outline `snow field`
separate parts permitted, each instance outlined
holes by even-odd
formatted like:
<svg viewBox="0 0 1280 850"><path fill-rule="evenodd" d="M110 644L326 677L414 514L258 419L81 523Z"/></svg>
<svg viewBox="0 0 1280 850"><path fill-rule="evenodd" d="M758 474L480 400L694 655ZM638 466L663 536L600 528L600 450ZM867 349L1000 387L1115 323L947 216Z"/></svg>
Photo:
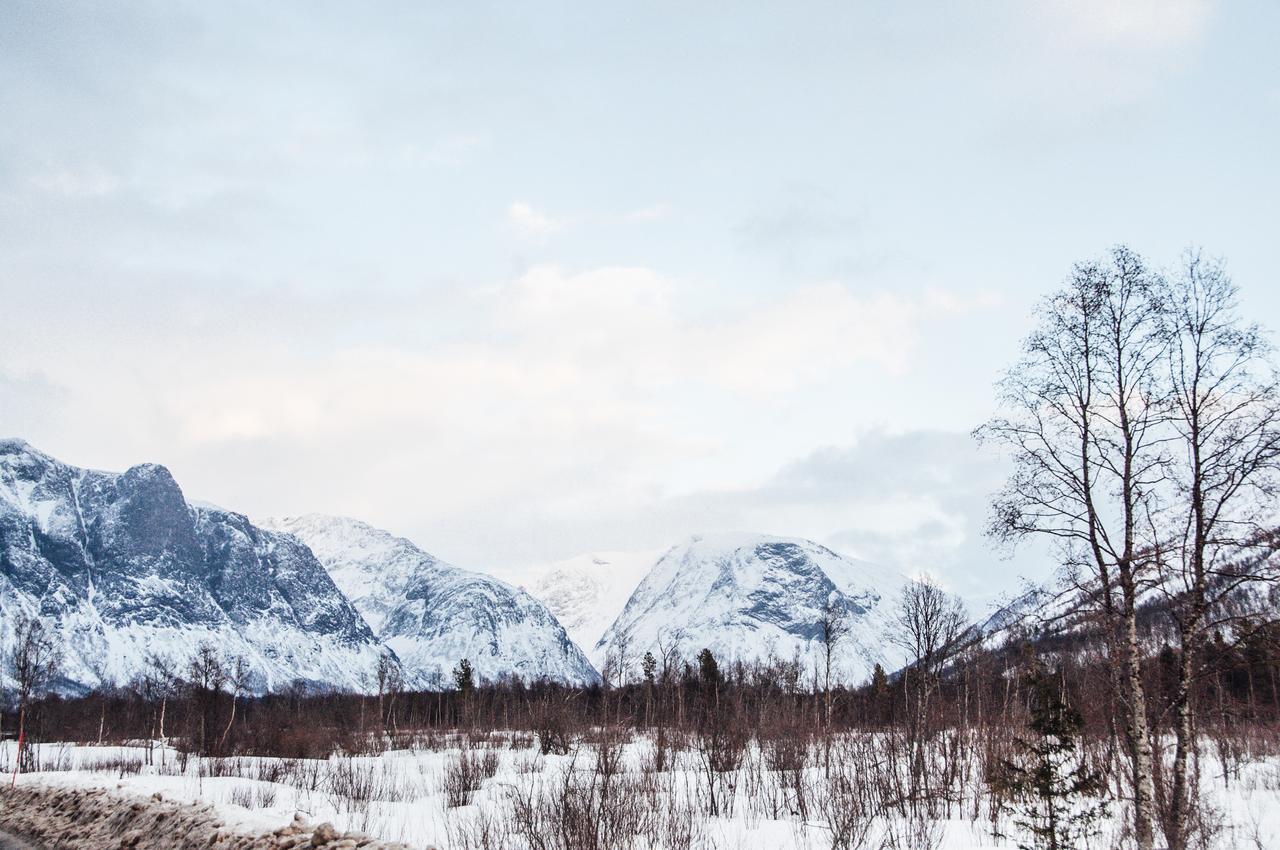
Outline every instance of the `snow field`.
<svg viewBox="0 0 1280 850"><path fill-rule="evenodd" d="M881 735L844 735L796 748L751 744L736 758L674 739L662 747L655 738L601 731L562 754L541 754L536 741L524 734L453 734L426 739L412 748L367 756L335 755L323 760L252 757L197 758L160 745L92 746L49 743L38 745L39 772L19 776L19 784L112 788L116 793L212 804L227 824L246 833L263 833L289 824L297 811L312 821L418 847L436 846L442 850L612 850L672 848L806 850L846 847L957 850L1016 846L1013 841L997 839L975 776L960 777L929 805L910 806L892 799L904 777L882 771L895 743ZM1280 848L1280 757L1233 757L1228 770L1207 745L1200 761L1211 847ZM1123 846L1124 804L1114 803L1098 847ZM0 770L12 771L13 743L0 743Z"/></svg>

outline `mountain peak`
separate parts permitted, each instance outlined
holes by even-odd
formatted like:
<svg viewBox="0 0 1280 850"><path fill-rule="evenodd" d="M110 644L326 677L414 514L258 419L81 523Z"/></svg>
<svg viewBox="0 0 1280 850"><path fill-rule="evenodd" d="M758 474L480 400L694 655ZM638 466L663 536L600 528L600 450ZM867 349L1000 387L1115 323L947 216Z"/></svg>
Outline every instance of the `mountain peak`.
<svg viewBox="0 0 1280 850"><path fill-rule="evenodd" d="M21 474L25 477L33 477L52 469L64 466L53 457L37 449L25 440L16 438L0 438L0 467L7 469L13 474Z"/></svg>
<svg viewBox="0 0 1280 850"><path fill-rule="evenodd" d="M832 606L850 625L850 637L839 658L839 674L846 681L861 681L886 654L883 638L887 603L906 579L879 566L846 558L825 546L803 538L753 534L696 534L663 553L634 591L621 614L596 645L594 653L597 663L624 649L634 655L674 646L686 658L707 647L724 660L801 659L809 668L820 653L821 617Z"/></svg>
<svg viewBox="0 0 1280 850"><path fill-rule="evenodd" d="M16 437L0 437L0 456L24 453L39 453L26 440Z"/></svg>

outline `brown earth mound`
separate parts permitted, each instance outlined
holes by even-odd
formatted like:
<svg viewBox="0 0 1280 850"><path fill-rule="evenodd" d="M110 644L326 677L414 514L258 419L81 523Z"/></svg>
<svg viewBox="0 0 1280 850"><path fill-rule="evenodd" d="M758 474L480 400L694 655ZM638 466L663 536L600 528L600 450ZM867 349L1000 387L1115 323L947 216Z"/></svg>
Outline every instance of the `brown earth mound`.
<svg viewBox="0 0 1280 850"><path fill-rule="evenodd" d="M273 832L255 836L234 830L222 823L212 806L184 804L162 799L158 794L148 798L125 798L101 789L78 789L26 786L0 790L0 829L19 835L49 850L108 850L115 848L138 850L194 850L284 850L288 848L314 848L318 850L411 850L404 845L383 842L355 833L339 833L330 824L310 825L297 815L292 823Z"/></svg>

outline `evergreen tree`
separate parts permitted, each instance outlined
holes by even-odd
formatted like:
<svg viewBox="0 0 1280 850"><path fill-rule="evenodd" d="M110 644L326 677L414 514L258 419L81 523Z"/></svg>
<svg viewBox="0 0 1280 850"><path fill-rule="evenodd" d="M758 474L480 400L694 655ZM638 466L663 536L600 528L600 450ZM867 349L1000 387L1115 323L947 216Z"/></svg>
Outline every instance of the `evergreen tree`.
<svg viewBox="0 0 1280 850"><path fill-rule="evenodd" d="M655 680L657 664L656 659L651 652L646 652L642 660L642 670L645 681L651 686Z"/></svg>
<svg viewBox="0 0 1280 850"><path fill-rule="evenodd" d="M871 682L871 687L873 702L873 720L877 723L883 723L888 721L889 687L887 675L881 664L877 662L874 667Z"/></svg>
<svg viewBox="0 0 1280 850"><path fill-rule="evenodd" d="M712 652L708 649L704 648L699 654L697 659L698 661L700 678L706 685L713 685L718 684L721 678L720 668Z"/></svg>
<svg viewBox="0 0 1280 850"><path fill-rule="evenodd" d="M473 669L469 660L464 658L458 664L453 671L454 682L457 689L465 696L469 695L473 691L475 686Z"/></svg>
<svg viewBox="0 0 1280 850"><path fill-rule="evenodd" d="M644 681L645 707L644 723L646 727L650 724L653 706L653 695L656 679L657 661L651 652L646 652L642 660L642 670Z"/></svg>
<svg viewBox="0 0 1280 850"><path fill-rule="evenodd" d="M1084 723L1080 713L1066 703L1064 694L1042 670L1034 667L1028 675L1031 700L1030 734L1017 739L1018 756L1002 761L992 783L1009 799L1005 807L1012 815L1018 835L1012 836L1021 850L1071 850L1097 835L1099 822L1106 814L1105 802L1101 799L1105 786L1102 774L1090 766L1078 751L1078 739Z"/></svg>
<svg viewBox="0 0 1280 850"><path fill-rule="evenodd" d="M720 685L722 681L722 674L717 661L710 649L704 648L697 657L699 678L701 682L700 692L703 709L703 722L713 724L717 722L720 708Z"/></svg>

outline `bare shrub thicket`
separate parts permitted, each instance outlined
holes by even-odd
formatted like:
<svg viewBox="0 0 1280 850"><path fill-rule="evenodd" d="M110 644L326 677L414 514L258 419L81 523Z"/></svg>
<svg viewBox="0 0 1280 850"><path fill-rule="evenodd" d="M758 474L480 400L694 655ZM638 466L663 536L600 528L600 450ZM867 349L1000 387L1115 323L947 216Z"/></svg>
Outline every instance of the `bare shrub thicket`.
<svg viewBox="0 0 1280 850"><path fill-rule="evenodd" d="M830 760L831 768L821 780L816 782L810 793L813 807L829 834L832 848L837 850L864 847L872 830L875 817L885 811L874 783L865 781L875 767L874 755L867 739L847 737L837 740Z"/></svg>
<svg viewBox="0 0 1280 850"><path fill-rule="evenodd" d="M614 750L622 746L621 739L609 738L592 747L579 747L556 772L526 778L512 793L514 833L532 850L625 850L629 848L689 848L698 846L702 813L695 809L675 774L648 770L624 772Z"/></svg>
<svg viewBox="0 0 1280 850"><path fill-rule="evenodd" d="M505 811L492 811L484 809L474 809L464 813L455 813L445 821L446 836L448 840L448 847L458 850L511 850L512 820Z"/></svg>
<svg viewBox="0 0 1280 850"><path fill-rule="evenodd" d="M395 765L385 760L346 756L335 756L328 760L321 789L325 791L334 808L339 811L367 810L372 802L399 802L414 798L420 790L413 787L410 779L395 769Z"/></svg>
<svg viewBox="0 0 1280 850"><path fill-rule="evenodd" d="M445 795L446 803L449 807L460 807L470 804L474 793L481 790L485 781L494 777L498 771L500 760L498 752L493 749L476 749L466 748L449 758L442 772L441 779L441 788Z"/></svg>

